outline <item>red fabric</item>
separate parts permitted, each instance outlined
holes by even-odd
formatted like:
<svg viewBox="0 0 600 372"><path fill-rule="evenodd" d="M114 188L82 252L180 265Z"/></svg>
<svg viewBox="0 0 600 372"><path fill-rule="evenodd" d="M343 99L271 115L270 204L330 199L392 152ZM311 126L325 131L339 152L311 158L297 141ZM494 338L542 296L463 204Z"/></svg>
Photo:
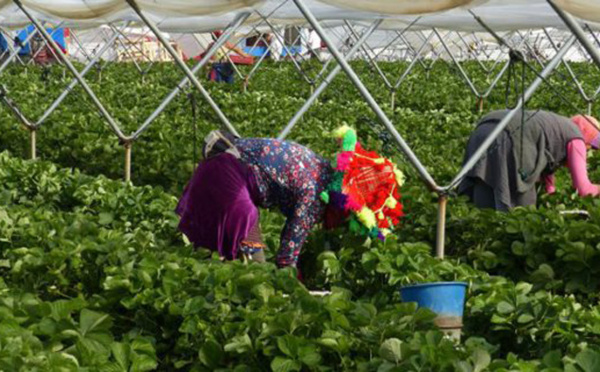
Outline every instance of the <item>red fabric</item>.
<svg viewBox="0 0 600 372"><path fill-rule="evenodd" d="M373 211L381 211L385 218L378 218L378 227L384 229L391 228L390 223L396 226L403 215L403 207L400 201L400 195L396 181L393 165L387 158L383 163L379 164L372 160L383 158L375 152L365 150L358 144L355 151L357 156L353 156L343 181L342 192L350 197L350 199L362 206L366 206ZM391 194L396 199L397 203L394 208L390 208L384 205Z"/></svg>

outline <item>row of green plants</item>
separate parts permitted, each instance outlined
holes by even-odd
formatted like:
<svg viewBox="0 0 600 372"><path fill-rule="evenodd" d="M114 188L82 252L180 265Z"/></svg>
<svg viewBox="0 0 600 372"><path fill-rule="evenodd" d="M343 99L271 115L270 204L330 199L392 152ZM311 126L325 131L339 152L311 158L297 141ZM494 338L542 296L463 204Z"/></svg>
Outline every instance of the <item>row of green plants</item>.
<svg viewBox="0 0 600 372"><path fill-rule="evenodd" d="M431 246L421 243L402 243L392 238L385 243L360 244L356 237L316 234L307 251L316 255L312 272L310 255L301 258L308 263L306 287L332 290L332 295L320 299L310 295L291 270L277 270L274 265L224 263L202 251L195 251L172 230L174 198L154 188L127 186L118 181L86 176L48 163L18 160L5 153L0 155L1 204L0 209L0 292L0 366L5 370L79 370L96 371L193 370L339 370L388 371L398 370L499 371L557 370L593 371L600 357L596 347L600 333L600 314L595 306L579 303L575 298L534 290L531 284L491 276L455 259L440 261L430 256ZM436 280L463 280L470 283L463 344L458 347L433 326L433 313L399 301L399 285ZM320 238L343 248L319 252ZM139 201L135 208L121 208L132 200ZM108 211L119 210L118 218L107 216Z"/></svg>
<svg viewBox="0 0 600 372"><path fill-rule="evenodd" d="M306 288L333 290L334 296L315 300L289 271L278 271L272 266L223 264L202 251L194 251L176 231L177 218L173 212L179 193L193 171L201 138L217 124L207 105L200 103L195 131L188 98L183 94L134 146L134 183L160 187L137 187L78 172L121 178L124 152L82 93L76 91L39 131L39 155L58 164L25 162L0 154L0 272L2 276L0 318L0 370L171 370L178 368L185 370L399 370L596 371L600 362L598 343L600 313L597 306L598 217L596 201L573 196L567 174L558 175L558 195L542 197L538 209L523 209L507 214L473 210L462 198L450 200L447 243L452 259L441 262L431 256L436 220L435 196L427 192L345 78L339 79L292 133L291 138L329 156L337 149L326 133L343 123L354 125L368 146L392 156L410 177L402 195L408 212L395 242L365 242L342 233L314 233L301 259ZM465 141L479 115L475 100L448 65L439 62L428 76L418 68L397 94L396 110L389 109L389 95L366 64L354 65L433 175L448 181L460 167ZM290 65L266 65L245 94L236 86L209 85L209 90L244 135L273 136L293 114L310 92ZM102 98L130 130L139 125L179 77L173 65L154 66L144 83L132 84L139 76L131 65L114 65L89 79ZM436 280L465 280L471 284L467 303L463 345L457 347L433 327L432 314L399 301L399 285ZM3 77L25 112L33 117L43 111L39 101L50 100L62 83L60 68L54 68L48 81L39 80L40 68L16 69ZM4 107L0 109L0 147L26 157L27 134ZM575 112L546 89L541 91L530 105L568 114ZM271 213L263 213L263 229L272 255L277 248L281 218ZM599 82L592 65L575 65L588 90ZM571 85L557 76L553 81L570 100L580 103ZM502 86L486 103L486 108L506 106ZM491 79L474 64L465 65L481 86ZM563 209L584 209L591 213L589 218L561 216ZM385 64L383 69L391 75L402 73L400 64ZM596 155L590 159L591 178L599 178Z"/></svg>
<svg viewBox="0 0 600 372"><path fill-rule="evenodd" d="M476 99L450 64L441 61L434 64L429 76L421 67L416 68L397 92L395 110L390 109L390 92L381 84L381 80L367 64L356 62L355 67L373 94L386 110L399 130L439 181L449 181L460 165L467 136L480 115ZM210 130L218 127L220 121L198 93L193 93L198 106L194 119L189 95L192 91L186 91L175 99L133 146L133 183L161 186L174 194L179 193L195 167L202 138ZM38 131L38 156L66 167L76 167L89 174L101 174L113 178L122 178L124 173L124 149L83 91L77 87ZM240 90L241 81L234 85L207 83L207 89L243 136L275 136L309 96L310 89L291 64L265 64L255 76L248 92L244 93ZM173 64L158 64L142 79L135 67L127 64L112 64L100 73L94 70L87 76L93 89L128 134L136 130L182 77ZM356 126L363 140L369 139L377 146L381 146L378 131L374 130L375 117L346 78L340 75L292 132L290 139L303 143L326 155L331 155L337 148L324 134L345 123ZM26 116L33 120L39 117L67 83L60 66L51 67L50 73L44 73L43 68L14 66L3 74L3 84ZM25 157L29 151L29 135L5 106L0 107L0 148ZM568 115L577 111L553 94L553 90L543 86L530 103L530 107L550 109ZM580 110L587 108L563 69L551 79L556 89ZM588 91L600 84L593 65L579 64L573 67ZM484 104L486 110L507 107L505 78ZM491 84L491 79L476 62L467 62L464 67L479 88ZM392 78L401 74L406 65L402 63L385 63L380 67ZM511 105L518 98L513 93L508 100ZM418 184L416 177L410 177L414 184Z"/></svg>

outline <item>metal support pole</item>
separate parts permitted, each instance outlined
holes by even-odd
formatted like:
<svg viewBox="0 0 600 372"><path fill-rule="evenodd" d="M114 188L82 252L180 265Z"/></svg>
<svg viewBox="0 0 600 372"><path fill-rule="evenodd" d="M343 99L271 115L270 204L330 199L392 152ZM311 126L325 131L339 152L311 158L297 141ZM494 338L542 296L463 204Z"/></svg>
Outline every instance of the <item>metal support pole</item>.
<svg viewBox="0 0 600 372"><path fill-rule="evenodd" d="M4 62L0 66L0 72L4 71L7 67L14 59L22 49L22 46L19 45L12 51ZM20 43L24 45L28 43L37 33L37 29L29 33L25 40Z"/></svg>
<svg viewBox="0 0 600 372"><path fill-rule="evenodd" d="M401 30L396 32L396 36L377 53L375 56L374 56L376 60L382 52L386 50L391 46L400 38L422 18L421 16L417 17L405 27L405 28Z"/></svg>
<svg viewBox="0 0 600 372"><path fill-rule="evenodd" d="M277 31L273 24L265 17L257 11L257 12L264 22L271 30L272 32L278 40L278 41L282 46L284 50L290 58L297 70L303 78L309 84L313 83L311 79L310 79L294 57L293 53L291 51L287 46L284 39Z"/></svg>
<svg viewBox="0 0 600 372"><path fill-rule="evenodd" d="M143 70L137 61L135 57L130 51L129 49L122 40L118 39L117 42L120 44L123 49L125 54L129 57L140 74L142 74ZM117 58L121 61L120 55L117 55ZM146 56L142 54L143 58L144 57Z"/></svg>
<svg viewBox="0 0 600 372"><path fill-rule="evenodd" d="M124 138L124 135L114 119L102 104L84 79L77 70L63 53L53 39L34 16L24 7L20 0L12 0L27 17L39 31L46 41L56 49L58 56L79 82L84 90L92 100L108 123L111 128L120 139Z"/></svg>
<svg viewBox="0 0 600 372"><path fill-rule="evenodd" d="M239 26L252 14L248 12L247 13L243 13L236 17L226 30L205 54L203 58L196 64L191 71L194 76L201 69L209 62L212 57L227 41ZM152 123L164 110L177 95L190 83L190 79L186 75L171 92L161 103L157 108L145 121L136 132L131 135L128 139L133 141L137 139Z"/></svg>
<svg viewBox="0 0 600 372"><path fill-rule="evenodd" d="M130 49L132 48L138 51L144 60L148 62L152 62L152 60L143 49L142 49L136 44L146 38L151 31L146 32L134 40L130 40L128 36L122 31L117 29L113 26L111 26L115 32L119 32L123 39L124 39L129 43L130 47L127 46L123 41L119 39L121 45L132 60L138 68L141 74L144 71L137 63L135 58Z"/></svg>
<svg viewBox="0 0 600 372"><path fill-rule="evenodd" d="M13 113L25 128L29 130L33 129L35 127L19 109L13 101L8 97L8 93L4 86L0 86L0 98Z"/></svg>
<svg viewBox="0 0 600 372"><path fill-rule="evenodd" d="M338 64L329 74L311 95L278 136L278 140L284 140L298 122L318 98L321 94L333 80L337 74L341 71L342 67ZM346 57L347 60L353 57L360 48L363 42L365 42L379 26L383 20L377 20L367 29L355 45L351 48Z"/></svg>
<svg viewBox="0 0 600 372"><path fill-rule="evenodd" d="M130 142L125 142L124 146L125 152L125 181L130 183L131 179L131 157L132 143Z"/></svg>
<svg viewBox="0 0 600 372"><path fill-rule="evenodd" d="M423 51L424 51L434 33L431 33L426 39L418 51L416 51L413 59L403 74L398 80L393 88L395 92L406 79L419 61L421 60Z"/></svg>
<svg viewBox="0 0 600 372"><path fill-rule="evenodd" d="M456 66L471 90L477 97L481 97L481 95L476 88L466 72L456 58L441 36L436 28L433 28L433 31L440 41L447 53L450 57Z"/></svg>
<svg viewBox="0 0 600 372"><path fill-rule="evenodd" d="M568 52L575 42L575 38L573 35L563 46L561 49L526 91L524 95L518 102L515 108L506 115L494 129L466 163L457 175L448 186L442 188L442 190L447 192L457 186L471 169L475 166L500 134L506 127L512 119L522 108L548 76L552 73L561 62L566 53Z"/></svg>
<svg viewBox="0 0 600 372"><path fill-rule="evenodd" d="M487 90L480 98L484 99L488 97L497 85L508 70L510 66L510 60L506 62L504 66L501 70L496 76L494 80Z"/></svg>
<svg viewBox="0 0 600 372"><path fill-rule="evenodd" d="M79 83L77 79L73 79L69 85L65 89L61 94L44 113L35 124L36 128L37 127L41 126L45 121L56 109L64 100L76 86ZM103 54L114 44L119 35L115 32L113 35L107 42L91 59L84 69L82 70L81 75L83 77L91 70L98 61Z"/></svg>
<svg viewBox="0 0 600 372"><path fill-rule="evenodd" d="M352 68L337 49L310 10L305 5L303 0L293 0L300 11L325 43L332 54L352 82L357 88L370 107L390 132L399 145L401 150L406 156L409 162L414 166L421 177L431 190L440 190L432 177L396 129L393 124L375 100Z"/></svg>
<svg viewBox="0 0 600 372"><path fill-rule="evenodd" d="M568 72L572 79L579 93L584 100L589 103L591 99L587 94L583 86L567 60L568 59L563 59L563 63ZM556 44L547 30L544 27L544 32L549 41L550 45L556 51L560 50Z"/></svg>
<svg viewBox="0 0 600 372"><path fill-rule="evenodd" d="M75 43L78 48L84 56L88 62L92 60L92 56L88 53L78 37L77 37L75 32L71 31L70 36L71 38Z"/></svg>
<svg viewBox="0 0 600 372"><path fill-rule="evenodd" d="M30 128L30 154L31 160L36 160L37 158L36 145L36 136L37 130L36 128L32 128L31 130Z"/></svg>
<svg viewBox="0 0 600 372"><path fill-rule="evenodd" d="M365 42L361 48L369 61L378 73L389 90L392 90L393 88L386 75L382 70L375 59L370 55L373 54L372 50ZM359 38L356 32L351 24L346 20L344 21L350 32L350 38L354 38L354 39L358 40ZM368 49L371 49L371 53L370 54Z"/></svg>
<svg viewBox="0 0 600 372"><path fill-rule="evenodd" d="M444 194L439 196L438 209L438 222L437 226L436 249L436 257L440 259L444 259L445 253L445 237L447 208L448 196Z"/></svg>
<svg viewBox="0 0 600 372"><path fill-rule="evenodd" d="M428 37L425 37L422 32L417 32L416 34L421 40L424 44L421 46L420 50L425 51L425 48L429 45L429 41L434 34L431 32ZM406 37L402 36L402 40L405 45L415 58L419 55L415 49ZM432 69L435 59L429 66L425 64L422 58L417 58L419 63L427 73ZM430 45L432 49L432 53L435 53L435 49L433 45Z"/></svg>
<svg viewBox="0 0 600 372"><path fill-rule="evenodd" d="M14 52L15 48L14 43L14 38L11 32L6 30L2 28L0 28L0 32L4 35L6 41L7 49L0 56L0 60L7 53L9 54L13 52ZM25 64L18 54L17 52L16 59L18 60L20 64L24 66Z"/></svg>
<svg viewBox="0 0 600 372"><path fill-rule="evenodd" d="M196 89L198 89L208 103L219 118L225 128L233 134L239 135L236 130L222 111L199 81L195 75L181 59L157 27L156 24L146 17L137 4L135 0L125 0L145 24L149 27L160 42L165 48Z"/></svg>
<svg viewBox="0 0 600 372"><path fill-rule="evenodd" d="M266 58L267 54L271 51L272 45L269 45L266 50L254 64L253 68L251 70L244 79L244 90L245 92L248 85L251 78L258 69L259 67Z"/></svg>
<svg viewBox="0 0 600 372"><path fill-rule="evenodd" d="M473 50L467 41L461 33L457 31L457 32L454 33L459 37L459 40L461 40L463 44L467 49L468 54L475 59L483 70L489 75L490 73L490 69L478 58L480 54ZM477 38L476 37L475 33L472 33L472 37Z"/></svg>
<svg viewBox="0 0 600 372"><path fill-rule="evenodd" d="M587 37L584 31L577 21L569 14L565 12L560 8L551 0L547 0L550 5L567 26L573 33L578 40L590 55L598 67L600 68L600 51L597 50L593 44Z"/></svg>

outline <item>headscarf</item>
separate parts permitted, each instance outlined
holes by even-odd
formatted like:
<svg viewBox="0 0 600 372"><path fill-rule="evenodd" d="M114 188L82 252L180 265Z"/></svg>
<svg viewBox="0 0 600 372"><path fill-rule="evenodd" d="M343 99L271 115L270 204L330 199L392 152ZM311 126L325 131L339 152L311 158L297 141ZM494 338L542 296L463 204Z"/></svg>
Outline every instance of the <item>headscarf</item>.
<svg viewBox="0 0 600 372"><path fill-rule="evenodd" d="M600 148L600 126L598 122L595 118L591 116L577 115L572 118L573 123L579 128L584 137L584 140L587 146L597 149Z"/></svg>

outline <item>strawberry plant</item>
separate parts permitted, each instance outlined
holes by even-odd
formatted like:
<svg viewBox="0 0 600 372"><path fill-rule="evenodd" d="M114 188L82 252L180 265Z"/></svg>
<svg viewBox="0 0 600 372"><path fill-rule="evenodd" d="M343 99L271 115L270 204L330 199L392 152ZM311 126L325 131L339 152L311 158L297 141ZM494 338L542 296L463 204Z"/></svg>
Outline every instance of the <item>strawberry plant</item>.
<svg viewBox="0 0 600 372"><path fill-rule="evenodd" d="M598 201L574 197L566 171L557 174L557 194L541 196L537 208L521 208L507 214L475 210L462 198L451 198L448 214L448 259L441 261L432 256L437 214L436 195L427 192L346 78L340 75L292 132L290 137L330 157L338 148L326 133L344 123L356 127L366 146L393 158L408 177L402 196L407 215L394 238L384 242L360 240L341 231L313 233L300 260L305 283L297 282L293 270L276 270L276 266L221 262L205 250L194 250L178 232L174 205L195 166L194 147L216 124L216 118L199 96L197 132L192 122L189 97L181 94L133 146L133 179L135 186L110 179L122 177L123 149L85 97L76 89L38 132L39 156L50 161L22 161L4 151L0 157L0 369L12 371L144 371L148 370L221 371L394 371L417 370L454 371L596 371L600 362L600 310L598 306L599 222ZM448 182L459 170L467 138L480 115L474 98L449 64L437 63L429 73L416 67L397 93L395 109L391 110L389 93L366 63L352 62L366 84L436 179ZM240 87L206 83L215 100L245 136L274 136L302 104L311 90L289 64L266 64L255 76L245 94ZM136 129L181 77L171 64L158 64L141 80L133 65L117 64L87 75L91 85L128 132ZM452 343L433 325L433 313L400 300L399 287L411 283L456 280L469 282L462 344ZM47 72L35 67L14 67L4 75L6 85L27 116L34 118L44 111L40 101L51 99L66 81L57 65ZM5 108L0 110L0 149L26 156L28 136ZM261 217L269 259L275 253L283 220L279 215L265 211ZM528 105L569 114L574 110L543 87ZM588 91L600 83L598 75L589 64L573 64ZM578 106L585 107L561 70L550 79ZM485 109L505 107L504 81L485 102ZM490 81L475 62L463 65L479 87ZM382 63L382 69L391 77L400 77L404 66L400 63ZM590 153L589 168L592 180L599 179L598 156ZM559 213L572 208L589 211L589 219ZM313 297L307 289L332 291L328 297Z"/></svg>

